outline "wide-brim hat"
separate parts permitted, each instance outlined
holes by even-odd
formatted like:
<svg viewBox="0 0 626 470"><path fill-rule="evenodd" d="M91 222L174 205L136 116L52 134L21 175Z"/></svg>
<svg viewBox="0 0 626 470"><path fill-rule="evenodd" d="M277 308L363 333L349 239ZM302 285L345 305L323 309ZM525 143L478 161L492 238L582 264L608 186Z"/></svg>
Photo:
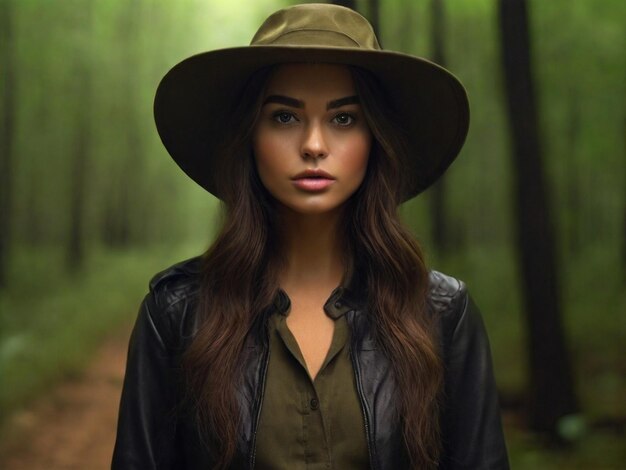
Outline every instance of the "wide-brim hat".
<svg viewBox="0 0 626 470"><path fill-rule="evenodd" d="M201 186L219 198L220 166L217 161L220 141L229 123L224 114L234 108L251 75L260 68L285 63L326 63L356 66L372 72L384 88L398 122L403 125L408 138L408 160L402 173L407 179L402 200L407 200L426 189L439 178L457 156L464 142L469 127L469 107L466 92L457 78L445 69L423 58L381 49L372 27L366 19L351 9L329 4L302 4L280 10L270 16L260 27L249 46L214 50L189 57L176 65L164 76L157 89L154 106L155 121L162 141L171 156L184 172Z"/></svg>

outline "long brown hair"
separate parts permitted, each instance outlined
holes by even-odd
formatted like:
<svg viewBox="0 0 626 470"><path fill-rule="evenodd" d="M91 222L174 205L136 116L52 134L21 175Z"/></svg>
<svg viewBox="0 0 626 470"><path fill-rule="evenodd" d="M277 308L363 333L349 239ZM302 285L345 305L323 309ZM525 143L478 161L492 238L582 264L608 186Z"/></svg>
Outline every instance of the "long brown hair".
<svg viewBox="0 0 626 470"><path fill-rule="evenodd" d="M348 203L344 227L351 258L363 273L369 312L373 319L375 334L393 366L397 387L398 410L403 422L403 435L412 467L421 469L435 467L440 451L438 400L442 385L442 365L439 353L437 331L427 305L428 275L420 247L398 218L397 207L404 190L401 175L402 162L408 157L404 143L407 138L394 121L382 89L370 72L351 67L356 90L374 139L364 182ZM255 323L270 306L278 290L279 251L275 245L276 229L271 198L257 176L251 149L251 134L259 114L263 89L270 71L263 70L252 76L233 117L232 135L225 136L221 159L225 185L220 190L224 208L222 228L216 240L204 255L203 280L198 307L198 331L182 360L190 394L193 398L200 432L215 455L217 468L225 468L235 455L240 415L235 392L241 376L241 356L245 340Z"/></svg>

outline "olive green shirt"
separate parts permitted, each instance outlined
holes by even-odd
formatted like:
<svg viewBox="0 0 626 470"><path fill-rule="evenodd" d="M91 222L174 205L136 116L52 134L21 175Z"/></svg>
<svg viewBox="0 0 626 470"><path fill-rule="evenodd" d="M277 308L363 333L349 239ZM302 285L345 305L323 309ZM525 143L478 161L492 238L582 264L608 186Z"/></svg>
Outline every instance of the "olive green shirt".
<svg viewBox="0 0 626 470"><path fill-rule="evenodd" d="M326 313L336 321L331 346L315 380L311 379L297 341L287 326L286 319L289 312L289 302L270 317L268 324L270 356L256 444L256 468L263 470L276 469L292 470L309 469L336 469L345 470L369 468L369 458L363 418L349 351L349 330L344 314L346 308L339 308L330 301L324 307Z"/></svg>

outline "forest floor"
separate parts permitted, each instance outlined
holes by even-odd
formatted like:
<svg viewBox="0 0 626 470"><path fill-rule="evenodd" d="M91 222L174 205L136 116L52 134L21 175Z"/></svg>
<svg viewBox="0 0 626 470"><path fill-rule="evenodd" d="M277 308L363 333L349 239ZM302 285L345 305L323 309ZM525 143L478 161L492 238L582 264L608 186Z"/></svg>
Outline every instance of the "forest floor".
<svg viewBox="0 0 626 470"><path fill-rule="evenodd" d="M0 444L0 467L4 470L44 470L105 469L110 468L117 418L117 413L125 366L129 329L124 329L106 340L96 354L91 365L80 376L68 378L45 394L26 409L16 412L6 424Z"/></svg>

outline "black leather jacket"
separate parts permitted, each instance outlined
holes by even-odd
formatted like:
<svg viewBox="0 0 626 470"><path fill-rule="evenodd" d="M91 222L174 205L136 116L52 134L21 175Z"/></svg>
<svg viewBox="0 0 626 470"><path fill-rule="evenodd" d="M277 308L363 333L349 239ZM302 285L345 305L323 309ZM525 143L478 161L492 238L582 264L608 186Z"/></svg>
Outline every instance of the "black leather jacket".
<svg viewBox="0 0 626 470"><path fill-rule="evenodd" d="M211 469L213 460L201 444L189 410L181 406L180 359L196 328L194 314L199 284L199 262L197 258L176 265L154 277L140 311L130 341L126 374L120 408L117 436L112 465L112 469ZM445 369L445 389L442 416L443 450L439 469L509 469L501 425L488 341L480 315L460 281L437 272L431 272L429 301L441 321L442 347ZM399 420L392 400L394 381L388 360L372 337L362 301L347 289L337 288L328 301L344 309L351 332L351 355L366 428L371 468L377 470L398 470L408 467ZM237 456L232 468L254 468L256 427L259 419L268 360L268 347L262 336L250 334L244 352L245 376L238 394L242 423Z"/></svg>

